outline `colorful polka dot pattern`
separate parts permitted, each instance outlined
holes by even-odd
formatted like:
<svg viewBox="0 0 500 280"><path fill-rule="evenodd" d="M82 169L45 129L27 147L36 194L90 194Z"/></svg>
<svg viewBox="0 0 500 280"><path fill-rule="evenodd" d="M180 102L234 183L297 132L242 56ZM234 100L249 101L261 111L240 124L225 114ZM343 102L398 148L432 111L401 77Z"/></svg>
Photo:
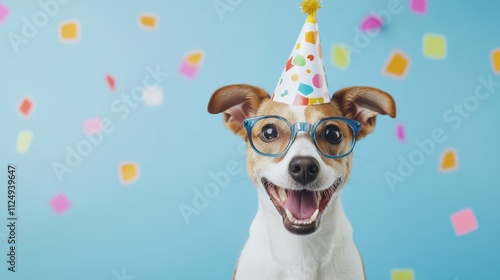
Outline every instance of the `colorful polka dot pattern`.
<svg viewBox="0 0 500 280"><path fill-rule="evenodd" d="M325 74L325 69L322 57L318 27L316 19L309 16L304 24L291 55L288 60L274 92L273 97L273 101L295 105L313 105L327 103L331 101Z"/></svg>

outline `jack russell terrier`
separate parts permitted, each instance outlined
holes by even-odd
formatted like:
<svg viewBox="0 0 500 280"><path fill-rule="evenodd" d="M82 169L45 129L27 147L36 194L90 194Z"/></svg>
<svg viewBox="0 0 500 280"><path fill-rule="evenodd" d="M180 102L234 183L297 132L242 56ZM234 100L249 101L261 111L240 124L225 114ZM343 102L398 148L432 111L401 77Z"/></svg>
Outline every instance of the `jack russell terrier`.
<svg viewBox="0 0 500 280"><path fill-rule="evenodd" d="M251 225L248 239L236 265L233 279L242 280L293 279L330 280L355 280L366 279L362 259L354 243L351 225L343 211L340 194L350 176L352 164L352 151L356 142L374 130L377 114L396 116L395 102L389 94L376 88L364 87L352 87L339 90L328 103L311 106L302 106L273 102L264 90L253 86L240 84L223 87L214 92L208 104L208 112L214 114L223 113L224 125L247 142L246 166L249 177L258 188L258 211Z"/></svg>

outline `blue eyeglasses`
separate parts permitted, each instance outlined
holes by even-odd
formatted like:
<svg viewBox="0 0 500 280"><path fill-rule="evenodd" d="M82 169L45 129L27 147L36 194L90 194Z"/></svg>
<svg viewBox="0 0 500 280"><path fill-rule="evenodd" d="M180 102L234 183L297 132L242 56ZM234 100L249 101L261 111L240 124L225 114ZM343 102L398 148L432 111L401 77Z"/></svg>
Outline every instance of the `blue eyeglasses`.
<svg viewBox="0 0 500 280"><path fill-rule="evenodd" d="M244 119L244 126L247 131L249 141L252 147L258 154L271 157L279 157L284 155L288 151L297 135L301 131L307 132L320 153L325 157L330 158L339 158L344 157L350 154L355 146L357 136L362 124L354 120L340 117L333 117L322 119L313 125L305 122L300 122L292 124L282 117L278 116L259 116L250 118Z"/></svg>

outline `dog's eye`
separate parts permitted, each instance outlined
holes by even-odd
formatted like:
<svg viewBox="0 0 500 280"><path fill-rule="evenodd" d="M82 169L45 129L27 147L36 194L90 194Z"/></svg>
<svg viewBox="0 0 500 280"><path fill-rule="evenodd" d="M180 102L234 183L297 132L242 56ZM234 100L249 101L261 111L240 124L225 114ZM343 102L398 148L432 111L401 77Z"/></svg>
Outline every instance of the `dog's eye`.
<svg viewBox="0 0 500 280"><path fill-rule="evenodd" d="M275 126L271 124L268 124L262 127L261 138L263 141L268 142L272 141L279 136L278 131Z"/></svg>
<svg viewBox="0 0 500 280"><path fill-rule="evenodd" d="M343 134L342 133L337 126L333 125L328 125L325 130L325 134L324 136L326 141L332 144L336 144L340 143L343 138Z"/></svg>

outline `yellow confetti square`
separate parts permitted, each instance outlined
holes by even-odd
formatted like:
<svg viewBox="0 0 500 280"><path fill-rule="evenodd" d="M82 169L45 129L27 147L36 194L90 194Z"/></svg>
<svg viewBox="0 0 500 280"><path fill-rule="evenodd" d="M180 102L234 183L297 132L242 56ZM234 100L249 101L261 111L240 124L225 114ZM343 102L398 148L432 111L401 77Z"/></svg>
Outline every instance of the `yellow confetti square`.
<svg viewBox="0 0 500 280"><path fill-rule="evenodd" d="M442 35L436 34L424 34L423 39L423 53L425 57L433 59L445 59L447 54L446 39L446 37Z"/></svg>
<svg viewBox="0 0 500 280"><path fill-rule="evenodd" d="M158 21L159 23L158 16L155 14L145 13L141 13L139 16L139 25L145 29L152 31L156 31L158 28Z"/></svg>
<svg viewBox="0 0 500 280"><path fill-rule="evenodd" d="M332 54L331 59L334 66L341 69L347 69L350 63L350 52L348 48L342 45L336 45L338 44L332 46Z"/></svg>
<svg viewBox="0 0 500 280"><path fill-rule="evenodd" d="M395 50L389 57L384 68L384 73L389 76L391 76L397 78L404 78L406 75L410 66L411 62L410 58L399 50Z"/></svg>
<svg viewBox="0 0 500 280"><path fill-rule="evenodd" d="M204 53L201 51L196 51L186 55L186 61L192 66L199 66L201 63L204 57Z"/></svg>
<svg viewBox="0 0 500 280"><path fill-rule="evenodd" d="M139 173L140 173L138 164L134 162L124 162L119 165L119 174L120 182L123 184L129 184L135 181L139 178Z"/></svg>
<svg viewBox="0 0 500 280"><path fill-rule="evenodd" d="M31 146L33 135L32 131L20 131L18 135L17 141L17 145L16 150L19 154L23 154L27 152Z"/></svg>
<svg viewBox="0 0 500 280"><path fill-rule="evenodd" d="M391 280L414 280L414 272L413 270L401 269L395 269L393 270L392 271Z"/></svg>
<svg viewBox="0 0 500 280"><path fill-rule="evenodd" d="M496 74L500 74L500 48L499 48L492 51L491 56L493 70Z"/></svg>
<svg viewBox="0 0 500 280"><path fill-rule="evenodd" d="M59 28L59 36L61 41L67 43L74 43L79 41L80 39L80 25L78 21L76 20L70 20L60 23Z"/></svg>

